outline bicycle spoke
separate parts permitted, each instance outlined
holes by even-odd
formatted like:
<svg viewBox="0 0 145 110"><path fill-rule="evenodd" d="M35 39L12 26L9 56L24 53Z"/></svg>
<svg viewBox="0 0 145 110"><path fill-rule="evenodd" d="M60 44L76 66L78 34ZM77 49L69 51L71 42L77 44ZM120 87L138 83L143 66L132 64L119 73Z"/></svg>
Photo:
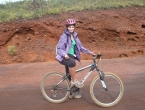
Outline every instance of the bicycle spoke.
<svg viewBox="0 0 145 110"><path fill-rule="evenodd" d="M118 101L118 99L119 101L121 97L123 92L122 93L123 89L122 86L120 82L117 77L111 74L105 74L105 76L104 80L105 84L108 89L108 91L107 91L103 88L99 77L96 77L96 79L94 79L91 85L91 89L90 89L92 94L91 95L91 96L96 103L100 105L105 107L106 106L111 106L117 103Z"/></svg>
<svg viewBox="0 0 145 110"><path fill-rule="evenodd" d="M67 99L67 98L69 94L69 89L70 91L69 87L69 83L67 79L63 80L62 80L64 76L65 75L63 75L59 73L51 73L47 75L43 78L41 86L41 90L43 95L47 100L55 103L59 103Z"/></svg>

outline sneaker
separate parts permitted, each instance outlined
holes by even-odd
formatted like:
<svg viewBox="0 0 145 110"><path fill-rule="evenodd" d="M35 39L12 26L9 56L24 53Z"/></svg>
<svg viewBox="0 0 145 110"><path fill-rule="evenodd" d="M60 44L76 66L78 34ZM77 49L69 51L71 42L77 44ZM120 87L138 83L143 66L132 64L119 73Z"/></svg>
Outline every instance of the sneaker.
<svg viewBox="0 0 145 110"><path fill-rule="evenodd" d="M81 98L81 95L79 94L77 94L73 97L76 98Z"/></svg>
<svg viewBox="0 0 145 110"><path fill-rule="evenodd" d="M77 80L74 82L73 83L76 87L81 88L85 85L84 84L79 82Z"/></svg>
<svg viewBox="0 0 145 110"><path fill-rule="evenodd" d="M70 100L72 98L81 98L81 95L79 94L74 95L76 96L70 95L69 96Z"/></svg>
<svg viewBox="0 0 145 110"><path fill-rule="evenodd" d="M73 98L73 95L69 95L69 98Z"/></svg>

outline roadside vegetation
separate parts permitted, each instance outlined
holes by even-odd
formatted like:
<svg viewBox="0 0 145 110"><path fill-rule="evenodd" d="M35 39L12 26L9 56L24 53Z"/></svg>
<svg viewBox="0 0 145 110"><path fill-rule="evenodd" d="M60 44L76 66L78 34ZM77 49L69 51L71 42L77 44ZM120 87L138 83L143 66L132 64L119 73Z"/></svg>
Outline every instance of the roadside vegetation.
<svg viewBox="0 0 145 110"><path fill-rule="evenodd" d="M6 2L6 4L0 4L0 22L9 22L13 20L30 19L38 18L52 14L59 14L63 12L76 11L89 10L102 9L106 9L122 7L135 6L145 6L145 0L22 0L24 1L14 2Z"/></svg>
<svg viewBox="0 0 145 110"><path fill-rule="evenodd" d="M16 55L17 51L16 46L8 46L8 50L9 54L13 56L14 55Z"/></svg>

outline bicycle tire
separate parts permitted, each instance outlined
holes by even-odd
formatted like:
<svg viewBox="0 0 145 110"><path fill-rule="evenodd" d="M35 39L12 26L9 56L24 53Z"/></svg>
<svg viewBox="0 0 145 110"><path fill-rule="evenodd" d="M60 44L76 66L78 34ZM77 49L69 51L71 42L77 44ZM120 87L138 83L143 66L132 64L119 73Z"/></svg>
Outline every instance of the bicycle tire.
<svg viewBox="0 0 145 110"><path fill-rule="evenodd" d="M68 97L70 93L70 91L62 90L62 93L61 90L57 90L57 96L58 94L60 95L64 94L65 95L60 98L61 99L56 99L56 97L58 98L59 96L54 97L53 95L54 91L52 90L52 86L53 88L65 75L63 73L52 71L54 72L51 72L45 75L42 80L40 86L41 92L44 98L48 101L54 103L61 103L65 101ZM70 80L69 82L68 78L66 79L59 85L64 86L65 86L64 84L66 83L66 88L69 89L70 89ZM66 94L64 93L65 91L66 93ZM53 91L53 93L51 92Z"/></svg>
<svg viewBox="0 0 145 110"><path fill-rule="evenodd" d="M90 89L90 93L91 97L96 104L102 107L110 107L115 105L120 101L122 97L124 92L124 88L123 84L121 80L118 76L114 74L109 72L105 72L104 74L105 76L104 80L106 85L108 89L108 91L107 91L102 87L99 75L95 77L91 83ZM118 98L114 98L116 95L117 97ZM119 86L116 85L118 84ZM108 101L111 100L110 102ZM118 89L119 87L119 91ZM96 91L96 93L94 92ZM118 90L118 94L117 92ZM108 97L107 95L108 93ZM114 97L112 96L114 95ZM95 91L94 90L95 88Z"/></svg>

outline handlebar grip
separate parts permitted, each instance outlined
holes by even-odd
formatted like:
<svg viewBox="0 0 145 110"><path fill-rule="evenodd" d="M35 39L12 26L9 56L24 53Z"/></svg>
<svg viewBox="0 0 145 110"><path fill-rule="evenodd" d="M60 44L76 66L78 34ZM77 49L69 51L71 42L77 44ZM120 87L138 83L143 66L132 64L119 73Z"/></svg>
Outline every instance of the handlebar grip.
<svg viewBox="0 0 145 110"><path fill-rule="evenodd" d="M99 54L98 53L97 58L99 58L104 55L101 54Z"/></svg>
<svg viewBox="0 0 145 110"><path fill-rule="evenodd" d="M96 54L92 56L94 57L93 59L94 61L97 57L98 59L102 56L104 56L102 54Z"/></svg>

